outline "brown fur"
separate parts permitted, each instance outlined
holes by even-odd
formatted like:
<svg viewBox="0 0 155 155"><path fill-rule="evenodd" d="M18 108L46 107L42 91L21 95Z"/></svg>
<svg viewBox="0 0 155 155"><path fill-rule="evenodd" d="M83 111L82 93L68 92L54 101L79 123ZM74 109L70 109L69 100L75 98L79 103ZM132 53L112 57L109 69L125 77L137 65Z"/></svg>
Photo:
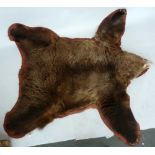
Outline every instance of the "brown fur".
<svg viewBox="0 0 155 155"><path fill-rule="evenodd" d="M59 37L56 33L48 29L39 27L30 27L20 24L13 24L9 29L9 36L11 40L15 41L20 51L22 58L22 66L19 75L19 97L16 104L11 111L6 114L4 125L6 132L12 137L19 138L36 128L41 128L56 118L58 118L93 107L98 109L102 119L111 130L121 139L127 144L132 145L139 142L140 136L140 131L139 126L132 113L130 108L129 97L126 93L126 89L131 80L137 77L148 68L146 60L134 54L123 51L120 46L122 36L125 29L126 9L119 9L106 17L100 25L95 36L91 39L83 38L72 39Z"/></svg>

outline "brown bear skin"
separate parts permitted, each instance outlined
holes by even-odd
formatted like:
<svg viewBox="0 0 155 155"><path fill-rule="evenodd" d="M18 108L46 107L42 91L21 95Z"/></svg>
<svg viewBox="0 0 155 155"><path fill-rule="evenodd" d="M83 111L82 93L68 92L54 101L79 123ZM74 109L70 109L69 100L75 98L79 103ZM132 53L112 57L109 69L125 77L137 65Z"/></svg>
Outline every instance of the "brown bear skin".
<svg viewBox="0 0 155 155"><path fill-rule="evenodd" d="M131 80L141 75L149 68L149 61L138 56L124 51L120 48L121 42L121 38L125 29L126 9L120 9L115 11L105 18L99 26L95 36L92 38L78 38L72 39L58 36L55 32L46 28L38 27L30 27L17 23L10 26L8 33L11 40L15 41L22 57L22 65L19 74L19 96L17 102L10 112L7 112L4 123L4 127L9 136L16 138L22 137L29 132L37 128L42 128L56 118L63 117L75 113L80 112L88 108L97 108L101 117L106 125L125 143L129 145L134 145L140 142L140 128L131 111L130 106L129 97L125 91Z"/></svg>

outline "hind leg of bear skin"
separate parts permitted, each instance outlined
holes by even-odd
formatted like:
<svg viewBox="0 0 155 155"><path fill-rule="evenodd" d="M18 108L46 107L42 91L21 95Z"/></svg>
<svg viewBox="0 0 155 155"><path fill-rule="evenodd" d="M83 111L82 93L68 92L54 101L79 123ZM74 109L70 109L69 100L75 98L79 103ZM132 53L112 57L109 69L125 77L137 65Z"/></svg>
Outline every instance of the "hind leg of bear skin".
<svg viewBox="0 0 155 155"><path fill-rule="evenodd" d="M31 89L29 89L30 87L25 87L25 88L22 93L19 97L16 104L15 105L11 111L6 114L4 124L4 128L10 137L18 138L22 137L26 134L34 129L45 125L47 121L44 120L45 118L49 120L53 120L56 115L57 114L62 110L61 105L62 104L58 104L56 94L51 95L50 92L41 89L37 91L35 86L35 88L34 90L32 85L31 85ZM48 116L51 117L53 118L48 118Z"/></svg>
<svg viewBox="0 0 155 155"><path fill-rule="evenodd" d="M30 27L22 24L16 23L12 25L11 25L8 31L8 36L9 34L10 40L12 40L18 42L20 42L24 40L31 41L31 43L36 44L42 46L46 46L50 44L52 40L53 41L56 37L57 39L57 36L53 31L46 28L40 27Z"/></svg>
<svg viewBox="0 0 155 155"><path fill-rule="evenodd" d="M37 127L41 129L54 120L54 119L59 118L60 118L59 116L65 112L65 108L63 103L64 102L60 100L60 98L56 101L54 102L56 103L51 104L44 112L40 117L37 122Z"/></svg>

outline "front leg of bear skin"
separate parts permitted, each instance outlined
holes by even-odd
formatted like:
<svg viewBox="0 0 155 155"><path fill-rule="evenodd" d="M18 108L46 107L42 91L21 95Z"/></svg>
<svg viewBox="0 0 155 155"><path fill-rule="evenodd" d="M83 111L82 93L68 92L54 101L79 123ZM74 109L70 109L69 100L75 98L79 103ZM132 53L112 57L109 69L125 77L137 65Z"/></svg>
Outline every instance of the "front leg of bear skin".
<svg viewBox="0 0 155 155"><path fill-rule="evenodd" d="M139 143L140 141L140 137L141 137L139 124L137 122L134 117L130 107L130 101L129 97L124 89L120 84L116 84L116 85L113 90L109 91L106 95L104 93L100 92L100 100L98 101L97 108L101 117L103 121L115 134L118 138L119 138L125 143L131 146L132 146Z"/></svg>

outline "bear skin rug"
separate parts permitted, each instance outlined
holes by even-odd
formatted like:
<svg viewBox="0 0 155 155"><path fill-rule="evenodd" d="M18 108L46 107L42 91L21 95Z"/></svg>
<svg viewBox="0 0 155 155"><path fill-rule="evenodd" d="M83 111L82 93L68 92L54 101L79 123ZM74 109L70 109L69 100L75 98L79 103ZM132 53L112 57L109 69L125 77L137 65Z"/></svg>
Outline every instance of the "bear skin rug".
<svg viewBox="0 0 155 155"><path fill-rule="evenodd" d="M130 100L126 90L131 80L138 77L148 70L150 65L150 61L131 53L125 51L120 47L121 43L121 38L125 30L125 24L127 12L126 9L118 9L106 17L101 23L94 37L90 38L71 38L61 37L51 30L43 27L29 27L22 24L16 23L10 26L8 33L10 40L15 41L22 58L22 65L19 74L19 96L15 105L10 112L6 114L4 122L4 129L10 137L18 138L22 137L31 131L37 128L42 128L55 119L64 117L68 115L80 112L88 108L96 108L98 111L103 121L107 126L118 137L125 143L132 146L140 142L141 138L140 129L139 125L134 117L130 107Z"/></svg>

